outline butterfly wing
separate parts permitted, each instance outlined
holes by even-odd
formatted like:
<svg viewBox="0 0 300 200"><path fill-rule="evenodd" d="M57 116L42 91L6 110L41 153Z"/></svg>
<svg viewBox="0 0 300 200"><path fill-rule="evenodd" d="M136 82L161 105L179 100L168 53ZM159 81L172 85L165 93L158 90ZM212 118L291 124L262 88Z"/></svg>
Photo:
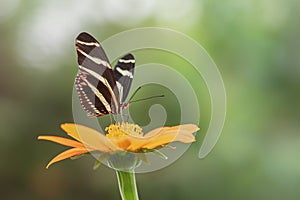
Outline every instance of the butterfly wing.
<svg viewBox="0 0 300 200"><path fill-rule="evenodd" d="M132 54L128 54L119 59L118 62L113 70L120 96L121 103L125 102L126 99L128 95L132 82L134 73L135 63L135 59L133 55Z"/></svg>
<svg viewBox="0 0 300 200"><path fill-rule="evenodd" d="M87 112L89 117L101 116L110 113L119 113L120 106L120 102L119 93L113 71L109 63L109 61L103 49L97 40L87 33L83 32L78 35L76 39L76 48L78 57L78 61L79 71L76 77L75 82L75 86L83 109Z"/></svg>

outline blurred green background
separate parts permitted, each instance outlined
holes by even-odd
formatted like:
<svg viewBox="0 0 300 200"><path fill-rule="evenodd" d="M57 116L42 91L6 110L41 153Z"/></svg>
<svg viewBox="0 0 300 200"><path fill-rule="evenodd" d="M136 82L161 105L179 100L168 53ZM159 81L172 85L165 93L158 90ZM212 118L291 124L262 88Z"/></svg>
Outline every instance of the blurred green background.
<svg viewBox="0 0 300 200"><path fill-rule="evenodd" d="M87 156L74 161L68 160L55 165L48 170L44 168L52 156L65 149L58 145L37 141L37 136L42 134L65 135L59 128L60 123L73 121L72 114L72 89L77 68L74 39L80 31L88 31L101 41L116 33L136 27L155 26L169 28L179 31L193 38L205 48L217 64L224 80L228 99L226 123L221 137L213 151L204 160L199 160L197 155L210 118L209 97L204 84L197 86L203 88L203 101L200 126L202 128L197 137L198 141L180 159L170 166L155 172L136 175L141 199L173 200L192 199L274 199L299 199L300 173L300 122L300 61L299 54L300 38L299 14L300 3L296 0L230 0L226 1L208 0L203 1L191 0L182 1L176 0L134 0L40 1L0 0L0 7L0 129L0 199L65 199L120 199L115 175L113 171L103 166L97 171L92 170L93 158ZM149 50L149 54L137 51L138 64L150 62L165 63L176 68L181 67L181 72L189 76L187 63L171 55ZM173 120L178 120L175 115Z"/></svg>

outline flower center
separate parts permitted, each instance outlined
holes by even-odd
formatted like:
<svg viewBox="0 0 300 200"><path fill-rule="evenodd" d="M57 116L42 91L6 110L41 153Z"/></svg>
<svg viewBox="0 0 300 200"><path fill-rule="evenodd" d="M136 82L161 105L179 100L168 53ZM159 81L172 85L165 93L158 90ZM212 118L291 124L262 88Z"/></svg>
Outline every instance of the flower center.
<svg viewBox="0 0 300 200"><path fill-rule="evenodd" d="M128 135L135 137L143 137L144 133L142 132L142 128L135 124L131 124L126 122L122 122L120 125L120 123L116 124L112 124L109 126L105 128L105 132L106 131L109 133L105 135L107 136L106 137L112 138L113 137L120 137Z"/></svg>

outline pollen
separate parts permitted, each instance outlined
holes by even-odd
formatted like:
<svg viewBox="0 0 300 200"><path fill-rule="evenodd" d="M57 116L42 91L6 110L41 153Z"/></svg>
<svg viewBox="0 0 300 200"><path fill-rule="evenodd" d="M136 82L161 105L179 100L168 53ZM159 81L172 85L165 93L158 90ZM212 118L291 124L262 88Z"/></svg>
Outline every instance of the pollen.
<svg viewBox="0 0 300 200"><path fill-rule="evenodd" d="M106 130L108 134L105 136L109 138L126 136L127 135L135 137L143 137L144 133L142 132L142 128L135 124L128 123L126 122L121 122L123 123L113 124L112 124L104 129Z"/></svg>

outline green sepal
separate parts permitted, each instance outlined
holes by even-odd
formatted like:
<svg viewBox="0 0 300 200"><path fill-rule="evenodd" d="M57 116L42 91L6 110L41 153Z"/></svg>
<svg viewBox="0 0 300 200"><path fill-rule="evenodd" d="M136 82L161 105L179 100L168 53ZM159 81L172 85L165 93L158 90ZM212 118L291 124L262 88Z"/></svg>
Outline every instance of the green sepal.
<svg viewBox="0 0 300 200"><path fill-rule="evenodd" d="M98 160L97 158L94 164L93 169L94 170L95 170L99 168L101 166L102 162L103 161L108 158L109 155L107 154L101 154L98 158Z"/></svg>
<svg viewBox="0 0 300 200"><path fill-rule="evenodd" d="M147 164L151 164L150 163L146 154L147 153L135 153L135 156L140 160Z"/></svg>
<svg viewBox="0 0 300 200"><path fill-rule="evenodd" d="M84 156L86 154L80 154L82 155L78 155L70 157L71 160L75 160L80 158Z"/></svg>
<svg viewBox="0 0 300 200"><path fill-rule="evenodd" d="M167 156L158 150L156 149L154 149L153 152L154 153L163 159L167 160L169 158Z"/></svg>

